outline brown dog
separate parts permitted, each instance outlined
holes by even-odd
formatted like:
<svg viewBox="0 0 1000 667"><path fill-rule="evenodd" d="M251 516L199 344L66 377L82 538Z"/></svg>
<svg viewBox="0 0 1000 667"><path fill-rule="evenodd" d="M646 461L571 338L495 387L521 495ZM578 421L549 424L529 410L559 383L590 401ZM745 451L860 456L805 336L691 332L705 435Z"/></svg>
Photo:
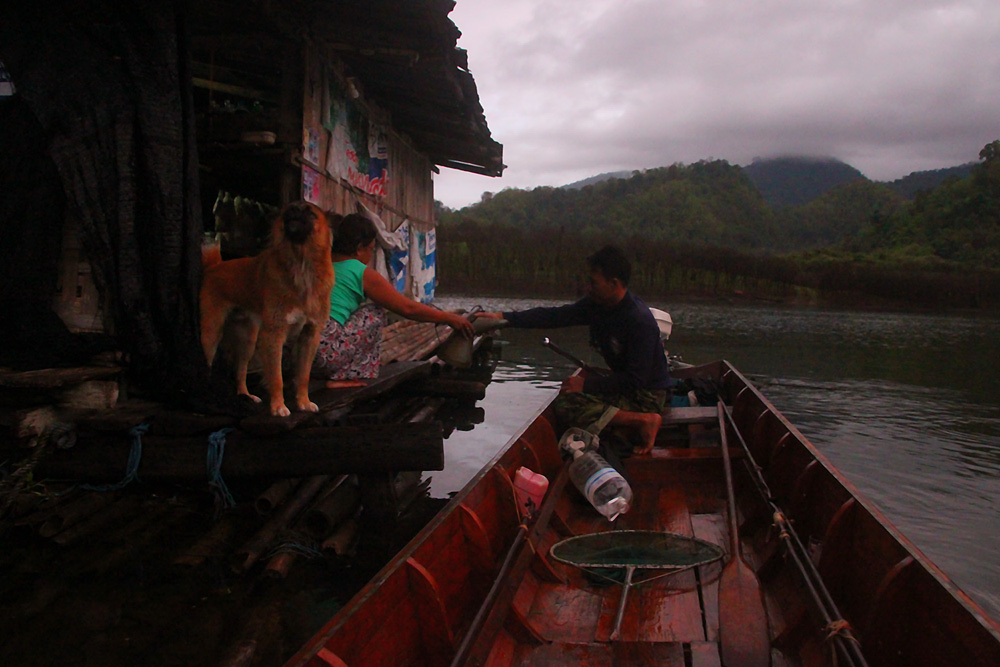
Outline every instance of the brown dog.
<svg viewBox="0 0 1000 667"><path fill-rule="evenodd" d="M201 338L206 360L212 364L225 330L236 334L227 340L234 352L239 393L261 401L249 393L246 383L248 364L255 353L262 366L271 415L287 416L291 413L284 403L281 355L286 341L292 342L296 409L315 412L319 409L308 397L309 374L323 328L328 320L334 276L331 260L331 231L326 217L319 207L303 202L285 205L273 226L270 245L257 256L223 261L217 250L203 253L204 274L200 295Z"/></svg>

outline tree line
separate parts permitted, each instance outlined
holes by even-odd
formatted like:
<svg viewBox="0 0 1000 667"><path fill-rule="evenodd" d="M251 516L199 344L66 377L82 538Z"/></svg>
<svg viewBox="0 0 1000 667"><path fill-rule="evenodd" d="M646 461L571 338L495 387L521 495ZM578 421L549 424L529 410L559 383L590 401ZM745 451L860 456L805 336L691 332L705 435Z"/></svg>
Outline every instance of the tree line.
<svg viewBox="0 0 1000 667"><path fill-rule="evenodd" d="M497 294L566 296L583 292L582 259L605 243L620 244L634 261L632 288L650 298L680 295L741 296L789 301L901 304L930 307L998 308L1000 299L1000 205L1000 140L984 146L979 162L967 178L954 178L909 200L887 186L860 177L797 207L770 207L741 168L720 160L634 172L630 178L614 178L575 190L548 187L529 190L507 189L459 211L439 210L438 271L441 290Z"/></svg>

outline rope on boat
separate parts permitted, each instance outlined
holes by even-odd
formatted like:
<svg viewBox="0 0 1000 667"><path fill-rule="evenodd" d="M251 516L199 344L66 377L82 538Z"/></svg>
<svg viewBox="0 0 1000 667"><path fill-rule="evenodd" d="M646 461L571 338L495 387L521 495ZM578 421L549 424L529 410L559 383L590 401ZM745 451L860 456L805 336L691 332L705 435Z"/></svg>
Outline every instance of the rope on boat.
<svg viewBox="0 0 1000 667"><path fill-rule="evenodd" d="M860 644L859 640L854 636L852 627L848 621L841 618L830 622L824 629L827 633L824 641L830 641L838 636L845 638L856 643Z"/></svg>
<svg viewBox="0 0 1000 667"><path fill-rule="evenodd" d="M777 503L763 476L763 470L757 463L736 423L730 410L726 407L725 414L745 453L744 463L752 481L765 502L771 507L773 524L786 551L794 563L812 597L818 611L827 625L828 634L826 638L833 652L833 664L839 664L837 657L838 651L851 666L867 667L867 662L860 648L860 642L853 633L850 624L845 621L793 526Z"/></svg>
<svg viewBox="0 0 1000 667"><path fill-rule="evenodd" d="M208 436L207 461L208 483L215 496L217 514L223 510L231 508L236 504L234 499L221 475L221 467L223 459L226 439L226 435L235 429L231 427L225 427L213 433Z"/></svg>
<svg viewBox="0 0 1000 667"><path fill-rule="evenodd" d="M139 479L138 470L142 455L142 436L147 433L150 427L149 421L130 428L129 435L131 447L127 463L125 475L122 480L115 484L99 485L81 484L78 488L90 491L110 491L122 489L130 483Z"/></svg>

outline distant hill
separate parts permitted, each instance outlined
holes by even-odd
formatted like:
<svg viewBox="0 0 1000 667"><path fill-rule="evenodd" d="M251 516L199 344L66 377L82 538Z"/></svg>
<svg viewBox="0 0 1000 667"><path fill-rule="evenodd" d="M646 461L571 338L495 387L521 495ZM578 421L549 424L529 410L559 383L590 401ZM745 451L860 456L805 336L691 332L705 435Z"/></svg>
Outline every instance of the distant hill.
<svg viewBox="0 0 1000 667"><path fill-rule="evenodd" d="M796 206L808 203L834 188L865 177L859 170L834 158L820 157L789 156L766 159L756 159L749 165L743 168L744 172L755 185L768 204L775 207Z"/></svg>
<svg viewBox="0 0 1000 667"><path fill-rule="evenodd" d="M622 179L626 179L632 177L633 171L617 171L615 172L607 172L565 185L560 186L565 189L581 189L586 186L593 185L608 180L617 178Z"/></svg>
<svg viewBox="0 0 1000 667"><path fill-rule="evenodd" d="M913 199L917 193L922 190L927 191L932 190L951 178L961 179L970 175L977 163L972 162L961 165L942 169L914 172L904 177L885 184L894 191L909 199Z"/></svg>

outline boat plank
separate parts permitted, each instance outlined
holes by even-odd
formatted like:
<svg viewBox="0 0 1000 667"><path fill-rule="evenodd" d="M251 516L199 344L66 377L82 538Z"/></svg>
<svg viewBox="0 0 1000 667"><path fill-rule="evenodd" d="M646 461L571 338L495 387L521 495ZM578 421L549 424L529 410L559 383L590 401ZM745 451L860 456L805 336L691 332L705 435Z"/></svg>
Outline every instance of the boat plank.
<svg viewBox="0 0 1000 667"><path fill-rule="evenodd" d="M513 611L521 615L526 621L530 625L534 626L528 618L540 584L538 577L530 571L525 577L515 593L511 605Z"/></svg>
<svg viewBox="0 0 1000 667"><path fill-rule="evenodd" d="M455 637L447 617L447 609L441 594L441 587L436 578L414 558L410 558L405 562L409 573L410 587L414 593L413 599L417 614L422 620L422 633L432 662L445 662L453 652L456 645Z"/></svg>
<svg viewBox="0 0 1000 667"><path fill-rule="evenodd" d="M565 667L569 665L581 667L606 667L610 665L619 665L633 667L685 667L683 646L675 643L649 643L617 642L612 644L596 643L555 643L537 647L523 664L529 664L533 667Z"/></svg>
<svg viewBox="0 0 1000 667"><path fill-rule="evenodd" d="M383 613L369 615L355 615L347 619L336 634L324 645L348 665L420 665L421 654L413 651L414 646L423 647L423 642L419 620L412 603L407 576L394 576L387 579L376 592L377 600L371 600Z"/></svg>
<svg viewBox="0 0 1000 667"><path fill-rule="evenodd" d="M513 667L517 665L523 664L522 657L526 651L523 644L504 629L502 629L497 635L491 650L484 664L485 667Z"/></svg>
<svg viewBox="0 0 1000 667"><path fill-rule="evenodd" d="M442 608L446 615L450 631L460 636L458 630L466 627L478 609L480 602L490 588L494 574L492 570L483 570L470 555L470 551L465 532L461 525L461 515L457 512L451 514L427 540L413 553L412 558L420 563L436 581L436 593L440 598Z"/></svg>
<svg viewBox="0 0 1000 667"><path fill-rule="evenodd" d="M574 535L580 535L606 531L613 528L613 524L595 510L581 493L579 493L574 486L561 495L556 504L555 513L559 515L562 521ZM573 486L568 483L567 487Z"/></svg>
<svg viewBox="0 0 1000 667"><path fill-rule="evenodd" d="M707 642L692 642L690 646L691 658L691 667L722 667L721 657L719 653L719 647L717 643L711 641Z"/></svg>
<svg viewBox="0 0 1000 667"><path fill-rule="evenodd" d="M697 573L701 588L705 630L706 639L711 643L719 640L719 615L718 611L719 595L719 585L718 578L721 571L719 563L698 568ZM726 518L720 514L700 514L691 516L694 537L724 548L728 547ZM716 656L718 652L717 646L715 650Z"/></svg>
<svg viewBox="0 0 1000 667"><path fill-rule="evenodd" d="M714 407L668 407L661 414L664 426L682 424L707 423L717 420L717 415L716 408Z"/></svg>
<svg viewBox="0 0 1000 667"><path fill-rule="evenodd" d="M540 635L551 641L558 642L593 642L596 638L597 629L605 599L601 593L613 595L616 590L601 590L597 593L580 588L543 582L539 584L532 606L527 618L532 627L536 628Z"/></svg>

